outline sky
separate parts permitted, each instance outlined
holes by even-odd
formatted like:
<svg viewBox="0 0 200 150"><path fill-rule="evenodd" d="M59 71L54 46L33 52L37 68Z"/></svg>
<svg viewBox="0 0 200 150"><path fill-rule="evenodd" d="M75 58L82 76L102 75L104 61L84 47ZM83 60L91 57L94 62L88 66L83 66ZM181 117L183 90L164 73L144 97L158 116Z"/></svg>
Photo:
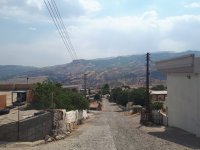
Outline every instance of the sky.
<svg viewBox="0 0 200 150"><path fill-rule="evenodd" d="M173 51L177 52L189 50L200 50L200 0L55 0L68 31L72 43L75 49L79 59L90 59L128 55L141 54L149 52ZM21 65L42 67L68 63L72 60L60 37L44 3L43 0L0 0L0 65Z"/></svg>

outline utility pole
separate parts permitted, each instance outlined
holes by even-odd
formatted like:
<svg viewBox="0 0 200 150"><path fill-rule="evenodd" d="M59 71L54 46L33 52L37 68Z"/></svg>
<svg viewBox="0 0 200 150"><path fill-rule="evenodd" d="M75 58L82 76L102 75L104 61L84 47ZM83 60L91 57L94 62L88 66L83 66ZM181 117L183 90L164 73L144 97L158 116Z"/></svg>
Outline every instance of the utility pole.
<svg viewBox="0 0 200 150"><path fill-rule="evenodd" d="M146 56L146 109L147 121L150 121L151 119L151 117L150 112L151 114L150 109L150 101L149 86L149 78L150 72L149 71L149 67L150 53L147 53Z"/></svg>
<svg viewBox="0 0 200 150"><path fill-rule="evenodd" d="M29 77L27 75L27 86L28 84Z"/></svg>
<svg viewBox="0 0 200 150"><path fill-rule="evenodd" d="M86 98L87 92L87 74L84 74L84 92Z"/></svg>

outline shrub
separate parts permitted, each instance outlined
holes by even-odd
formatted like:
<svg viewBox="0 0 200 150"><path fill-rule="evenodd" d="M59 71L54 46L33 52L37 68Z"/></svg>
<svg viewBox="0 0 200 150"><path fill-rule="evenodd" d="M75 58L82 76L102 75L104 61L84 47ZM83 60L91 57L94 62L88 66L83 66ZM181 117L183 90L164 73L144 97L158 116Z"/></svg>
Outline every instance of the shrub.
<svg viewBox="0 0 200 150"><path fill-rule="evenodd" d="M79 109L88 109L89 105L89 103L87 99L78 93L73 91L63 89L60 84L50 81L44 81L46 82L36 84L33 91L34 97L34 101L31 105L30 108L41 109L49 109L53 108L60 109L72 110Z"/></svg>
<svg viewBox="0 0 200 150"><path fill-rule="evenodd" d="M161 102L154 102L151 104L151 108L154 110L159 110L163 108L163 103Z"/></svg>

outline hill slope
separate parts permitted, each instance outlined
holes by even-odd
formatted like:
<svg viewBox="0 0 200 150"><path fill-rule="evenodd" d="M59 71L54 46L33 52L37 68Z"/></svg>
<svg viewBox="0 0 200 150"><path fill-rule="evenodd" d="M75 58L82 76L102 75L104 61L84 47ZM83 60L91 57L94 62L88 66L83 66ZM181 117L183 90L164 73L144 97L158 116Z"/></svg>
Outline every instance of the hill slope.
<svg viewBox="0 0 200 150"><path fill-rule="evenodd" d="M34 77L39 76L45 76L51 79L64 84L83 84L83 74L86 73L88 78L88 84L93 87L107 83L111 84L113 86L119 86L124 84L133 85L138 84L143 86L145 79L145 54L141 55L122 56L111 58L102 59L84 60L76 60L72 62L67 64L54 66L50 67L39 68L19 66L13 66L9 68L8 66L0 66L0 79L7 79L12 78L19 75L26 75ZM162 80L166 78L158 72L156 70L154 66L154 62L157 61L170 58L179 56L193 53L197 56L200 56L200 51L185 51L187 52L175 53L171 52L167 52L151 53L151 75L152 83L157 83Z"/></svg>

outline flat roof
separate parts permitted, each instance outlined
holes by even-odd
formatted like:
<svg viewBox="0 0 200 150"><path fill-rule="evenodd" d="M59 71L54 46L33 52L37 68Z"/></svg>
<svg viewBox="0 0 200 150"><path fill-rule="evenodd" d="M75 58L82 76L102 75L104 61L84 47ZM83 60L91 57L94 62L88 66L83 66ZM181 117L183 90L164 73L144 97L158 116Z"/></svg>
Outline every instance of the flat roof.
<svg viewBox="0 0 200 150"><path fill-rule="evenodd" d="M155 95L167 95L167 91L150 91L150 94Z"/></svg>
<svg viewBox="0 0 200 150"><path fill-rule="evenodd" d="M166 73L200 73L200 58L195 57L195 55L193 54L189 54L191 55L186 55L179 57L174 58L156 62L156 68L160 71Z"/></svg>

